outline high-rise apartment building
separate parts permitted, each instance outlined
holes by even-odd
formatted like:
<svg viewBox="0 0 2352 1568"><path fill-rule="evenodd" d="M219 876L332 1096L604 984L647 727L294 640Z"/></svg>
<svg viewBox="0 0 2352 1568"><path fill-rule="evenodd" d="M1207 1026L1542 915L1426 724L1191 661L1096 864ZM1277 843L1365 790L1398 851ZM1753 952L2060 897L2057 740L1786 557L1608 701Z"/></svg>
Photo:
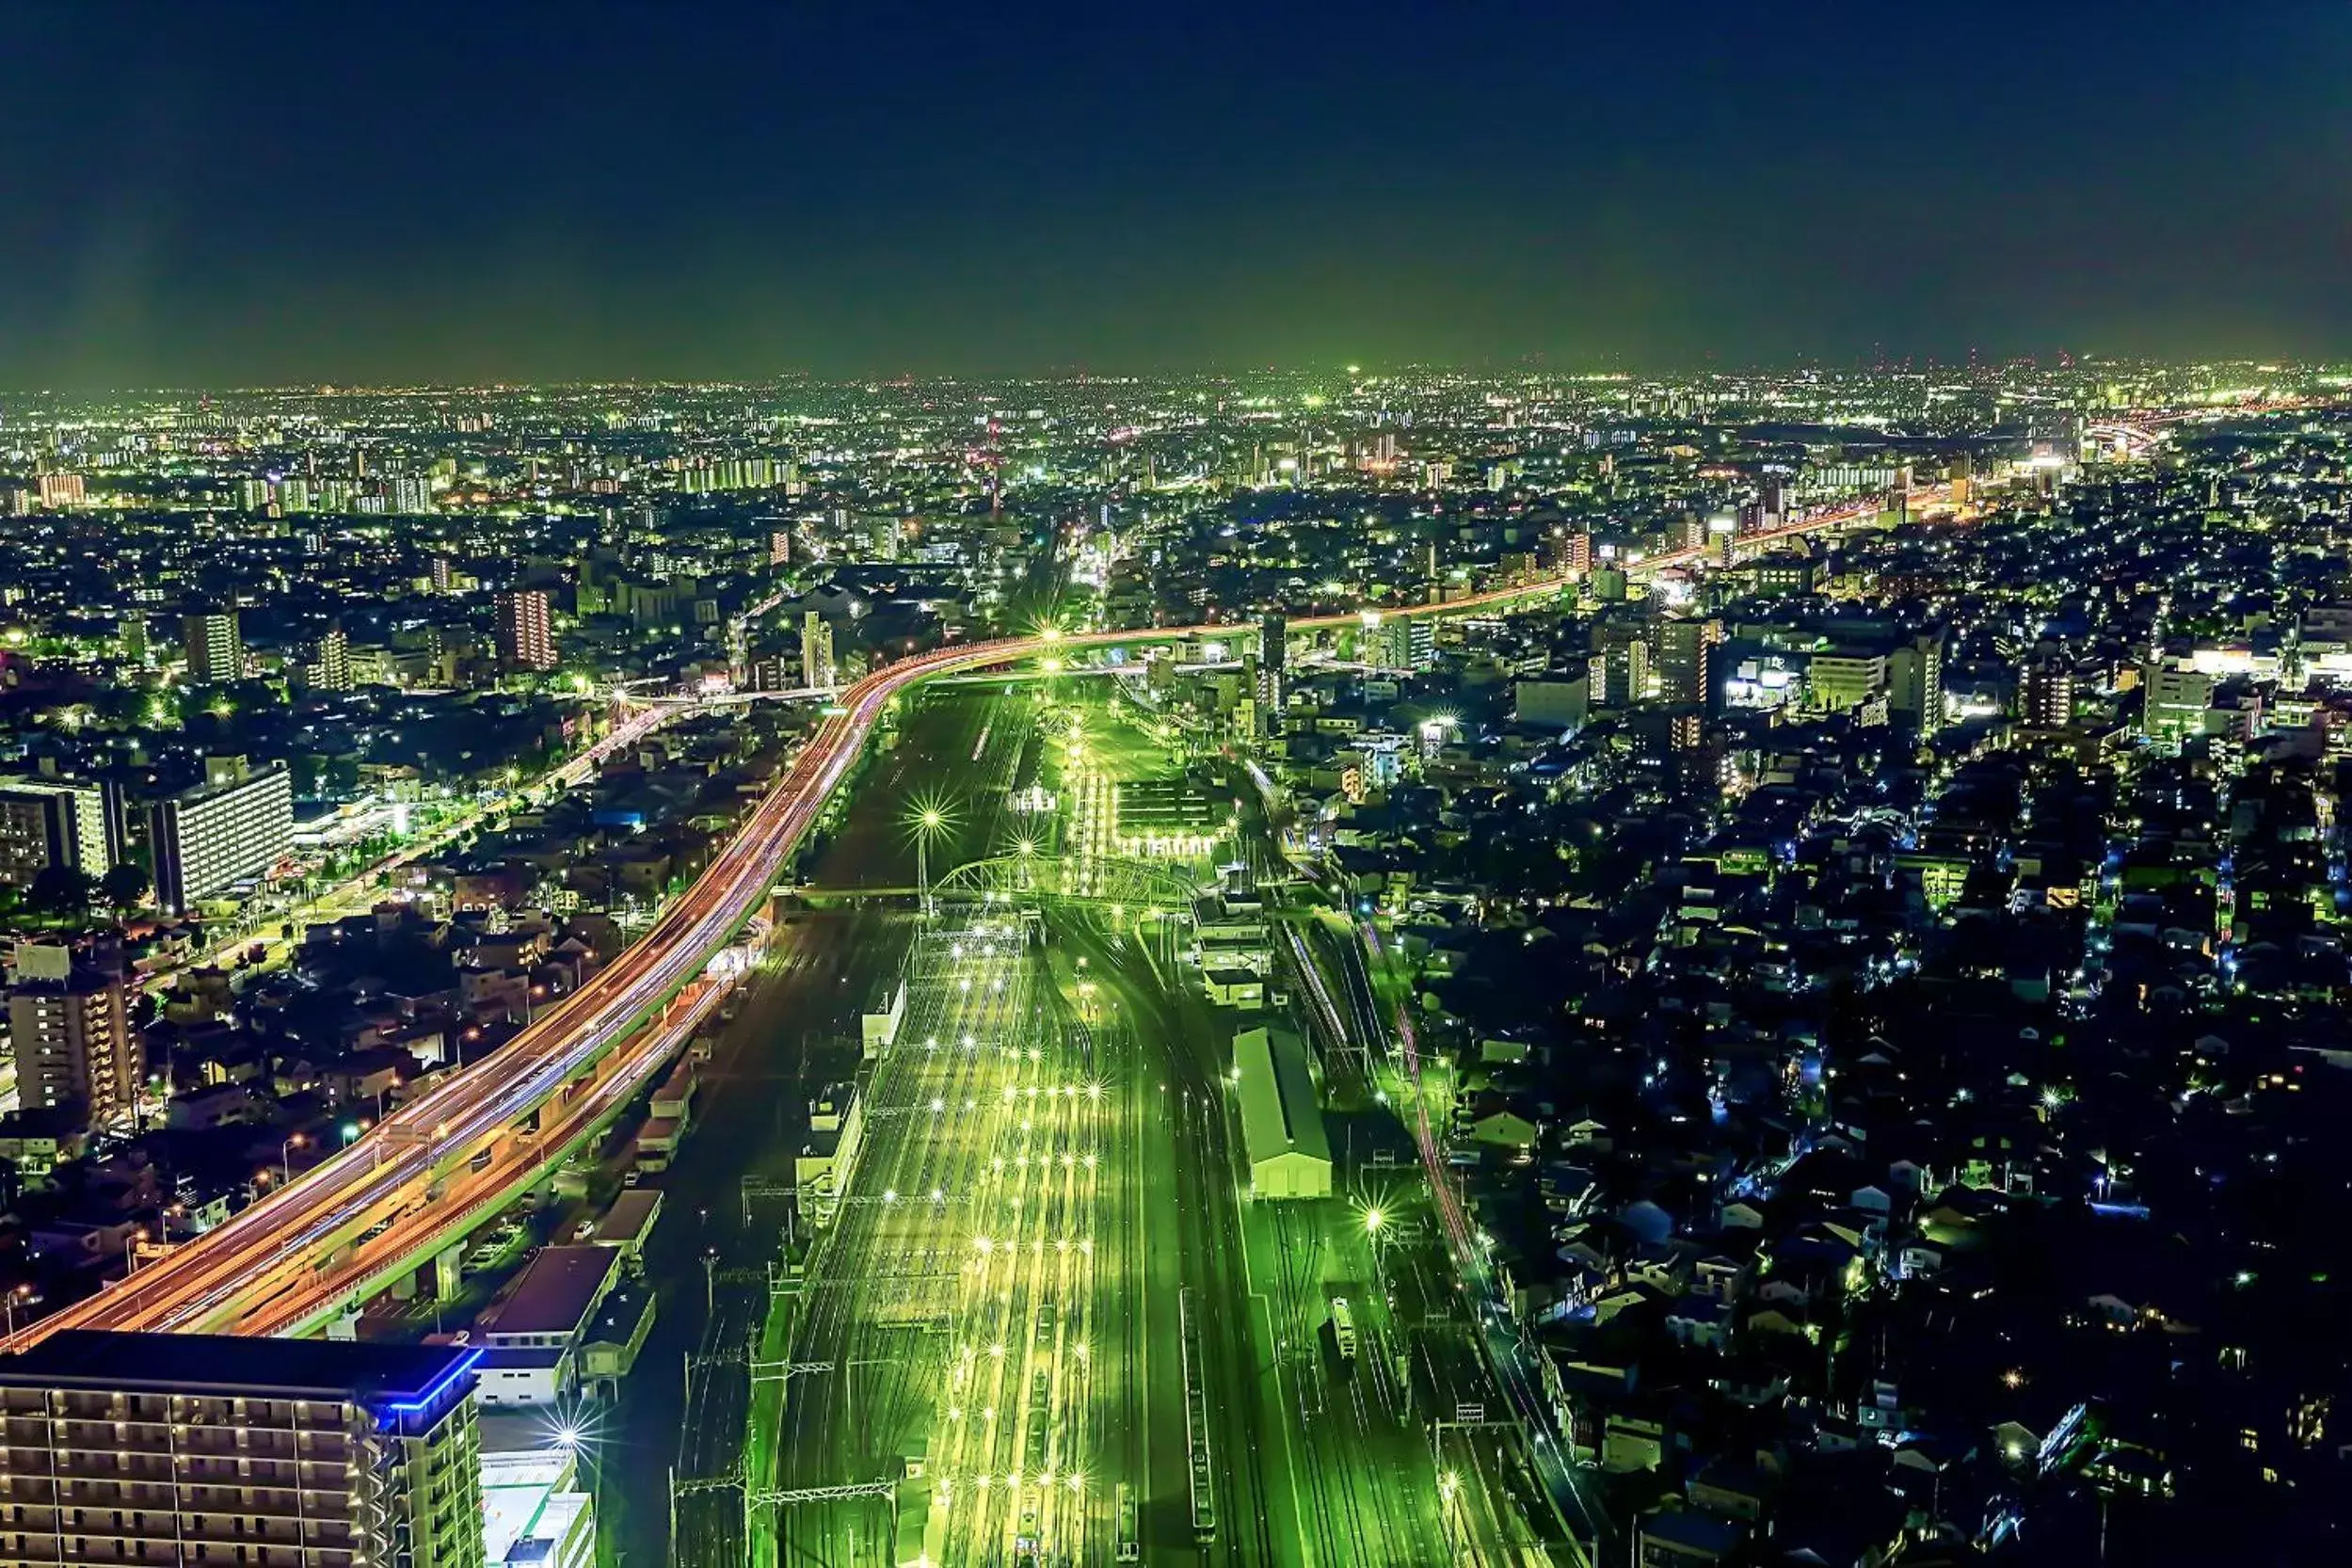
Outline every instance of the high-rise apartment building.
<svg viewBox="0 0 2352 1568"><path fill-rule="evenodd" d="M48 866L76 869L93 879L104 875L119 856L120 833L111 830L104 792L97 784L41 778L0 779L0 886L27 886Z"/></svg>
<svg viewBox="0 0 2352 1568"><path fill-rule="evenodd" d="M1656 628L1653 661L1658 698L1676 704L1704 704L1710 701L1712 686L1711 650L1722 640L1723 630L1720 621L1704 618L1678 618L1660 621Z"/></svg>
<svg viewBox="0 0 2352 1568"><path fill-rule="evenodd" d="M543 671L556 667L556 655L552 633L548 595L541 589L516 589L498 593L495 602L498 651L503 665L508 669Z"/></svg>
<svg viewBox="0 0 2352 1568"><path fill-rule="evenodd" d="M1944 712L1942 686L1943 633L1941 627L1921 631L1889 655L1890 712L1914 726L1922 734L1931 734L1941 728Z"/></svg>
<svg viewBox="0 0 2352 1568"><path fill-rule="evenodd" d="M130 1026L122 979L75 965L69 949L27 942L16 950L15 979L8 997L10 1037L21 1105L30 1109L80 1105L89 1124L104 1126L132 1109L143 1071L143 1046Z"/></svg>
<svg viewBox="0 0 2352 1568"><path fill-rule="evenodd" d="M80 506L87 503L87 488L84 476L77 473L46 472L39 475L38 488L41 505L45 508L57 509Z"/></svg>
<svg viewBox="0 0 2352 1568"><path fill-rule="evenodd" d="M1259 647L1256 670L1255 712L1256 728L1260 736L1281 735L1286 700L1287 651L1287 619L1279 614L1270 614L1261 618Z"/></svg>
<svg viewBox="0 0 2352 1568"><path fill-rule="evenodd" d="M150 813L150 840L154 859L154 890L159 904L168 913L181 914L201 900L224 893L239 882L265 872L291 849L293 835L291 776L283 763L249 772L241 758L216 760L208 766L208 783L153 804Z"/></svg>
<svg viewBox="0 0 2352 1568"><path fill-rule="evenodd" d="M837 684L837 671L832 627L819 612L805 611L801 631L802 669L804 684L809 688L829 689Z"/></svg>
<svg viewBox="0 0 2352 1568"><path fill-rule="evenodd" d="M2020 719L2031 728L2052 729L2066 728L2073 720L2074 682L2072 669L2056 658L2039 658L2024 668L2018 682L2018 711Z"/></svg>
<svg viewBox="0 0 2352 1568"><path fill-rule="evenodd" d="M473 1368L480 1350L308 1339L63 1331L0 1365L0 1560L29 1563L241 1564L248 1568L479 1568L485 1548Z"/></svg>
<svg viewBox="0 0 2352 1568"><path fill-rule="evenodd" d="M237 616L233 610L190 614L182 618L182 639L190 680L201 685L243 680L244 653Z"/></svg>
<svg viewBox="0 0 2352 1568"><path fill-rule="evenodd" d="M1589 698L1593 708L1624 708L1647 699L1651 689L1650 644L1638 628L1615 623L1593 630Z"/></svg>
<svg viewBox="0 0 2352 1568"><path fill-rule="evenodd" d="M1390 616L1367 625L1365 632L1363 655L1365 662L1379 669L1400 671L1425 669L1435 662L1434 628L1427 616L1403 617Z"/></svg>
<svg viewBox="0 0 2352 1568"><path fill-rule="evenodd" d="M314 691L347 692L355 686L348 636L340 627L331 627L313 643L303 671L305 683Z"/></svg>

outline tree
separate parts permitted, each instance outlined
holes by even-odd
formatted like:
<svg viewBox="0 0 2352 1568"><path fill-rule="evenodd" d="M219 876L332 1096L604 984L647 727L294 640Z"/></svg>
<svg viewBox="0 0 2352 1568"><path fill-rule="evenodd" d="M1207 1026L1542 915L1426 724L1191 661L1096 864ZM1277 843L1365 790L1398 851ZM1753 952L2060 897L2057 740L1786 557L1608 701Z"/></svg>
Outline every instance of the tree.
<svg viewBox="0 0 2352 1568"><path fill-rule="evenodd" d="M113 865L99 881L99 891L109 904L119 909L127 909L137 905L144 898L152 881L147 871L136 863L125 861Z"/></svg>
<svg viewBox="0 0 2352 1568"><path fill-rule="evenodd" d="M77 868L53 864L44 868L34 877L27 890L28 903L37 910L58 916L86 914L96 891L96 886L92 879Z"/></svg>

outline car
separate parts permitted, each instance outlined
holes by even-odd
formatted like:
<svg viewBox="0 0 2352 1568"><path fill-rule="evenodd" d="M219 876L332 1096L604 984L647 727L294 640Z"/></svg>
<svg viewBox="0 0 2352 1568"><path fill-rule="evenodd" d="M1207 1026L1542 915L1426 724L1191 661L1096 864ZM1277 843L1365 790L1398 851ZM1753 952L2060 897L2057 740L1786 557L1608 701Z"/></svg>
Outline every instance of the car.
<svg viewBox="0 0 2352 1568"><path fill-rule="evenodd" d="M636 1188L641 1184L642 1173L634 1168L626 1173L623 1178L623 1186L629 1188Z"/></svg>
<svg viewBox="0 0 2352 1568"><path fill-rule="evenodd" d="M584 1241L592 1237L597 1227L597 1222L592 1216L582 1219L573 1228L572 1239L576 1241Z"/></svg>

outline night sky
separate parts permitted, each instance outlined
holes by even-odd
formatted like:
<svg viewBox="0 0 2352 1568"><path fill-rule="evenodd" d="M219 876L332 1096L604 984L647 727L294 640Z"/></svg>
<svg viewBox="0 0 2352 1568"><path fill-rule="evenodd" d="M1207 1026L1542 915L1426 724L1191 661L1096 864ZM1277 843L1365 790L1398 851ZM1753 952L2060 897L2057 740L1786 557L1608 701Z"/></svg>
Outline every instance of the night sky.
<svg viewBox="0 0 2352 1568"><path fill-rule="evenodd" d="M621 5L125 4L40 0L9 8L0 63L0 387L1217 368L1414 360L1653 367L2077 353L2352 355L2352 8L2341 4L1575 5L894 6Z"/></svg>

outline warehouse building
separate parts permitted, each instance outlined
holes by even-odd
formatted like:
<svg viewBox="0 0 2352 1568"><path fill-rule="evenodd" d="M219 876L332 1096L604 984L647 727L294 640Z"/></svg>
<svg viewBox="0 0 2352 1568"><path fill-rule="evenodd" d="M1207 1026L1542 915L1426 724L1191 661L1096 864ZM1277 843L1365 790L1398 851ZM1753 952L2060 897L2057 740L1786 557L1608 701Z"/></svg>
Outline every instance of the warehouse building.
<svg viewBox="0 0 2352 1568"><path fill-rule="evenodd" d="M1332 1160L1302 1039L1290 1031L1260 1027L1238 1033L1234 1040L1236 1070L1253 1196L1269 1199L1324 1198L1333 1192Z"/></svg>

